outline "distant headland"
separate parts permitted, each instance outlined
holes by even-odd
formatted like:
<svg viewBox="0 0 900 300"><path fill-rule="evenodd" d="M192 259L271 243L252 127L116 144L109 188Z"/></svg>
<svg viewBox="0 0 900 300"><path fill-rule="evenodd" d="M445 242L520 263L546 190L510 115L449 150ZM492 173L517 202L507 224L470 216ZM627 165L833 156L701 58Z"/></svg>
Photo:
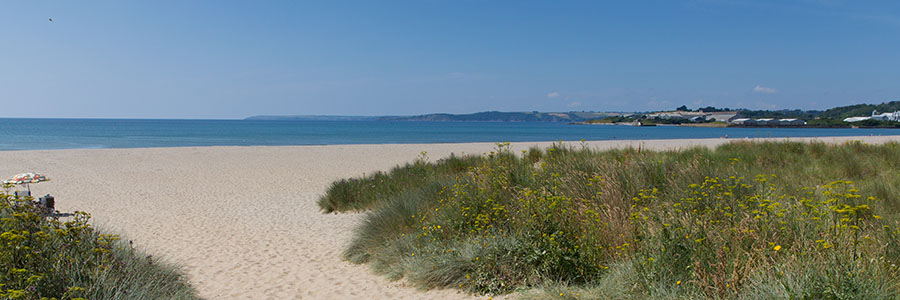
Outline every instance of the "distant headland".
<svg viewBox="0 0 900 300"><path fill-rule="evenodd" d="M327 116L307 115L285 116L253 116L245 119L248 120L279 120L310 121L425 121L448 122L580 122L612 116L619 116L623 113L593 112L540 112L536 111L528 112L510 112L488 111L468 114L455 114L441 113L407 116Z"/></svg>
<svg viewBox="0 0 900 300"><path fill-rule="evenodd" d="M761 110L718 108L710 106L692 109L684 105L670 111L632 112L608 112L586 111L552 112L509 112L491 111L463 114L436 113L410 116L340 116L318 115L262 115L249 117L244 120L299 121L421 121L444 122L564 122L574 124L602 124L648 126L669 125L703 127L799 127L822 128L849 128L853 127L876 128L900 128L900 101L892 101L879 104L860 104L837 107L825 110Z"/></svg>

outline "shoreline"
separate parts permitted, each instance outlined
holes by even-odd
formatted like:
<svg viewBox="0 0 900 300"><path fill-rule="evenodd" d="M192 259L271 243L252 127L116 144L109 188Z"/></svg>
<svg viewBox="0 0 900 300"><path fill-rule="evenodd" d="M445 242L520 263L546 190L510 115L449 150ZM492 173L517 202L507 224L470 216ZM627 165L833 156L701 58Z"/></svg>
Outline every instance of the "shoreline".
<svg viewBox="0 0 900 300"><path fill-rule="evenodd" d="M30 185L34 195L53 194L57 200L57 208L65 213L77 210L90 212L96 225L133 241L138 248L181 266L202 297L211 299L292 298L332 299L481 299L452 290L420 291L400 281L393 282L372 273L367 265L355 265L341 259L341 255L364 213L322 214L315 203L333 181L388 170L396 165L413 161L424 151L431 162L449 155L481 154L494 150L497 143L446 143L441 144L380 144L281 146L211 146L197 147L21 150L4 152L0 159L0 175L34 171L46 174L52 181ZM850 137L784 138L739 138L585 141L584 145L598 149L631 147L654 150L668 150L702 146L711 147L732 142L755 141L790 141L838 143L857 140L867 143L900 142L900 136L854 136ZM546 147L556 142L513 142L510 149L517 152L533 146ZM580 146L582 141L565 141L567 145Z"/></svg>

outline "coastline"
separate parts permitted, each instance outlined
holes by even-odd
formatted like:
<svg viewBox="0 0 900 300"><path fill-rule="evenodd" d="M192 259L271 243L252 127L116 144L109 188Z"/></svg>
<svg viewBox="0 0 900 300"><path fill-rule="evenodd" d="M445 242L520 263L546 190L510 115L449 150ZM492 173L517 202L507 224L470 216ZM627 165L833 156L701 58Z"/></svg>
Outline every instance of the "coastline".
<svg viewBox="0 0 900 300"><path fill-rule="evenodd" d="M369 144L448 143L469 143L506 141L516 143L529 143L543 141L575 140L684 139L718 138L726 136L735 137L803 137L897 135L897 131L888 129L814 128L706 128L683 126L570 126L563 122L434 122L370 121L254 121L232 120L144 120L46 119L36 121L18 121L0 118L0 127L7 129L0 134L0 152L27 150L54 149L105 149L173 147L338 145Z"/></svg>
<svg viewBox="0 0 900 300"><path fill-rule="evenodd" d="M481 154L495 149L496 143L452 143L448 144L374 144L307 146L220 146L198 147L41 150L5 151L0 160L0 173L9 175L26 171L37 171L49 175L53 181L31 185L34 195L54 194L60 211L87 210L101 227L120 234L156 257L163 257L184 267L202 297L213 299L254 298L374 299L419 298L450 299L480 299L451 290L421 292L401 282L391 282L370 272L367 266L354 265L341 260L341 254L363 214L321 214L315 202L333 180L363 175L414 160L423 150L431 161L450 155ZM819 141L837 143L858 140L867 143L900 142L900 136L853 136L808 138L617 140L583 142L584 146L600 149L631 147L655 150L668 150L699 146L711 147L735 141ZM518 142L510 144L514 153L533 146L546 147L555 142ZM570 141L565 143L579 147L582 142Z"/></svg>

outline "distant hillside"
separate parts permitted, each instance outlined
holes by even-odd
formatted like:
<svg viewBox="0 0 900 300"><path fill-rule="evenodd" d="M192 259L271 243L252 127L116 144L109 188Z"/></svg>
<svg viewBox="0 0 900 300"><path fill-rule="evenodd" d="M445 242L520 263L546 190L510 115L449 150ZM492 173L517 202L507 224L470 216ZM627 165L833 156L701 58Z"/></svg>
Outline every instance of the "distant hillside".
<svg viewBox="0 0 900 300"><path fill-rule="evenodd" d="M277 121L371 121L376 120L377 117L365 116L340 116L318 115L303 115L287 116L265 115L247 117L245 120L254 120Z"/></svg>
<svg viewBox="0 0 900 300"><path fill-rule="evenodd" d="M881 113L892 112L900 110L900 101L893 101L874 105L876 104L861 104L838 107L826 110L821 116L825 118L840 119L857 116L870 116L873 110L876 110Z"/></svg>
<svg viewBox="0 0 900 300"><path fill-rule="evenodd" d="M777 119L788 118L793 118L807 120L812 120L822 115L823 111L811 110L801 110L797 109L791 110L786 109L782 110L746 110L742 109L738 111L738 118L752 118L756 119L761 118L773 118Z"/></svg>
<svg viewBox="0 0 900 300"><path fill-rule="evenodd" d="M826 119L843 120L844 118L858 116L867 116L871 115L874 109L881 113L888 112L892 112L900 110L900 101L892 101L879 104L859 104L832 108L824 111L810 110L806 111L802 110L777 110L773 111L759 110L739 110L739 117L746 118L795 118L807 120L822 119Z"/></svg>
<svg viewBox="0 0 900 300"><path fill-rule="evenodd" d="M533 112L507 112L490 111L468 114L447 114L445 113L398 117L381 117L377 120L404 121L434 121L457 122L577 122L609 116L605 113L581 112L551 113Z"/></svg>

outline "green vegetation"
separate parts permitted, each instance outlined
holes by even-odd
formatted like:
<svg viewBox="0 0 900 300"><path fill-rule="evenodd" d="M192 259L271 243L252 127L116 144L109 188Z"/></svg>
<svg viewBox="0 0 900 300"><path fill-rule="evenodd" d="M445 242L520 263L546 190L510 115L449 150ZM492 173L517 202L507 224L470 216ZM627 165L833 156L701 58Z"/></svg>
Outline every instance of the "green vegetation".
<svg viewBox="0 0 900 300"><path fill-rule="evenodd" d="M686 105L683 105L674 109L677 111L681 111L708 112L729 112L733 111L732 109L728 108L717 108L712 106L702 107L698 108L694 110L689 109Z"/></svg>
<svg viewBox="0 0 900 300"><path fill-rule="evenodd" d="M639 117L627 116L611 116L600 119L595 119L586 121L583 123L590 124L602 124L623 123L630 123L636 121L640 119Z"/></svg>
<svg viewBox="0 0 900 300"><path fill-rule="evenodd" d="M0 217L2 229L0 236L0 297L7 299L196 299L194 288L188 285L185 277L174 267L134 250L131 246L120 241L118 236L100 233L89 224L89 214L82 212L77 212L65 222L55 217L46 217L27 199L18 198L0 192Z"/></svg>
<svg viewBox="0 0 900 300"><path fill-rule="evenodd" d="M602 151L559 145L512 154L504 143L498 150L480 157L452 158L431 163L420 160L389 172L337 182L320 203L325 211L371 210L344 254L352 262L370 264L375 271L394 279L404 278L423 288L452 287L479 294L499 294L522 290L526 299L669 298L757 299L762 298L845 299L895 299L900 296L900 180L900 144L870 145L855 142L838 145L794 143L761 143L737 142L712 149L702 148L662 152L629 149ZM411 176L412 169L422 176Z"/></svg>
<svg viewBox="0 0 900 300"><path fill-rule="evenodd" d="M423 151L415 162L394 168L389 174L379 171L364 178L344 179L332 183L326 195L319 199L318 204L325 213L340 211L364 211L372 208L386 196L399 194L405 191L426 185L430 182L452 180L456 174L465 172L471 167L481 162L481 158L472 156L466 157L451 156L442 160L439 164L433 164L427 163L427 154Z"/></svg>
<svg viewBox="0 0 900 300"><path fill-rule="evenodd" d="M857 122L851 123L854 126L864 127L871 128L900 128L900 122L889 121L881 120L876 120L868 119L870 120L865 120Z"/></svg>
<svg viewBox="0 0 900 300"><path fill-rule="evenodd" d="M763 118L772 118L776 119L789 118L793 118L805 120L813 120L819 117L822 112L813 110L807 111L797 109L793 110L777 110L773 111L765 110L738 110L738 117L743 118L752 118L756 119Z"/></svg>
<svg viewBox="0 0 900 300"><path fill-rule="evenodd" d="M897 122L892 122L873 120L851 123L843 122L843 119L850 117L869 116L875 110L882 112L891 112L900 110L900 101L892 101L879 104L859 104L832 108L824 111L814 110L801 110L797 109L791 110L759 110L737 109L739 118L773 118L777 119L788 118L795 118L805 120L809 123L803 127L829 127L834 128L855 126L873 128L900 128ZM713 107L700 108L696 110L690 110L684 105L676 109L683 111L702 111L706 112L731 111L730 109L720 109Z"/></svg>
<svg viewBox="0 0 900 300"><path fill-rule="evenodd" d="M842 119L849 117L862 116L868 116L872 114L873 110L876 110L883 113L886 112L892 112L900 110L900 101L892 101L879 104L859 104L833 108L827 110L821 114L821 118Z"/></svg>

